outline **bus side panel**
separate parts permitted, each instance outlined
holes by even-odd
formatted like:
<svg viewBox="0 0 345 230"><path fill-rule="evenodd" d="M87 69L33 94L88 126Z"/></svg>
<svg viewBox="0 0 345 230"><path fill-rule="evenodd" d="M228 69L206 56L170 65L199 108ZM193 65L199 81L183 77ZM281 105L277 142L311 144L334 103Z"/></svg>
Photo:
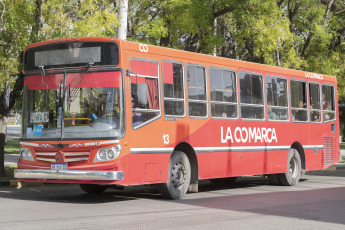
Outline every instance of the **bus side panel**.
<svg viewBox="0 0 345 230"><path fill-rule="evenodd" d="M202 153L198 154L199 168L199 178L202 179L229 177L249 175L280 173L286 171L287 163L286 164L287 155L288 151L247 151L245 152L228 152Z"/></svg>
<svg viewBox="0 0 345 230"><path fill-rule="evenodd" d="M322 169L323 156L322 152L323 153L322 149L304 149L306 164L306 170L318 170ZM322 145L322 124L309 123L309 132L308 130L309 137L309 145L312 146Z"/></svg>
<svg viewBox="0 0 345 230"><path fill-rule="evenodd" d="M168 168L169 164L170 154L161 154L156 153L152 154L131 154L130 159L130 166L129 164L130 172L130 184L133 185L143 184L158 183L167 182L168 178Z"/></svg>

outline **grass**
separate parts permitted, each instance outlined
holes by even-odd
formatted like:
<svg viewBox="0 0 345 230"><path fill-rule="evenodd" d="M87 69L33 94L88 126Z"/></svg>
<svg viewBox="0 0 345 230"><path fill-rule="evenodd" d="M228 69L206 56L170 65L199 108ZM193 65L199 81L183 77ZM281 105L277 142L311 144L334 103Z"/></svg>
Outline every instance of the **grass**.
<svg viewBox="0 0 345 230"><path fill-rule="evenodd" d="M17 169L17 165L13 164L15 165L5 165L5 176L11 178L15 177L14 176L14 170Z"/></svg>
<svg viewBox="0 0 345 230"><path fill-rule="evenodd" d="M340 149L345 149L345 143L340 143Z"/></svg>
<svg viewBox="0 0 345 230"><path fill-rule="evenodd" d="M19 139L8 139L7 142L7 144L5 144L5 154L19 154L20 152L20 148Z"/></svg>

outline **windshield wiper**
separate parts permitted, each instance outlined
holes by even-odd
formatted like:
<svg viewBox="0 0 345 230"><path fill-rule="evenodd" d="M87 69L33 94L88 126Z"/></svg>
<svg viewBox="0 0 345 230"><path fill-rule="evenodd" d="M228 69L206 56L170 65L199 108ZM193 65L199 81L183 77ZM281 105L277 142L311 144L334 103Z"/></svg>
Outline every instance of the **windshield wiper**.
<svg viewBox="0 0 345 230"><path fill-rule="evenodd" d="M90 69L94 64L94 62L92 61L90 61L85 68L85 71L84 72L79 78L75 84L72 90L72 91L69 96L68 100L69 102L73 102L76 98L77 97L79 92L78 88L83 79Z"/></svg>
<svg viewBox="0 0 345 230"><path fill-rule="evenodd" d="M39 68L44 84L45 83L47 87L47 89L51 89L50 85L44 70L44 65L41 65L37 67Z"/></svg>

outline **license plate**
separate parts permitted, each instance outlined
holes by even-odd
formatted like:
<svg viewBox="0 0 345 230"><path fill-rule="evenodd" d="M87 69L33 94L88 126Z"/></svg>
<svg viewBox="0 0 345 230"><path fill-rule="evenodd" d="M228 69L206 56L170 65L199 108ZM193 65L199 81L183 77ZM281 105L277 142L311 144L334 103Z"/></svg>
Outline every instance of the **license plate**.
<svg viewBox="0 0 345 230"><path fill-rule="evenodd" d="M67 170L67 163L51 163L51 170Z"/></svg>

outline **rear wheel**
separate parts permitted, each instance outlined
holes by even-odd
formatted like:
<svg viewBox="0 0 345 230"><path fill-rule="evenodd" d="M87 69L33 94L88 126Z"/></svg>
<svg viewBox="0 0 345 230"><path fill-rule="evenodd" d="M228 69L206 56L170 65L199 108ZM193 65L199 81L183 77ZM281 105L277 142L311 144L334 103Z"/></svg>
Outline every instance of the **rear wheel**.
<svg viewBox="0 0 345 230"><path fill-rule="evenodd" d="M107 188L108 187L94 184L80 184L81 189L86 192L89 193L100 193L104 192Z"/></svg>
<svg viewBox="0 0 345 230"><path fill-rule="evenodd" d="M292 148L292 149L289 150L287 165L287 170L285 173L279 174L279 178L282 184L288 186L293 186L297 184L300 178L301 174L301 159L298 151L297 150Z"/></svg>
<svg viewBox="0 0 345 230"><path fill-rule="evenodd" d="M162 193L163 197L170 199L179 199L183 197L187 192L190 184L191 176L191 168L189 160L185 153L178 151L174 151L170 159L169 166L169 178L167 183L163 185L162 189Z"/></svg>

